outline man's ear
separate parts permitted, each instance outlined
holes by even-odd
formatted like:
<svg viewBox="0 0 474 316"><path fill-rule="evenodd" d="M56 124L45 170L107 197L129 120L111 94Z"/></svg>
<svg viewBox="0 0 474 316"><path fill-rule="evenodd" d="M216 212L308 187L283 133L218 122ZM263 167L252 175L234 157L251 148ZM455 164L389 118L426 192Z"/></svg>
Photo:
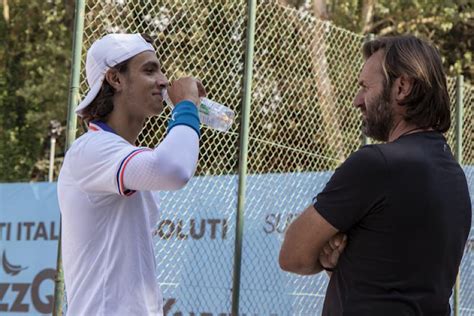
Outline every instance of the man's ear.
<svg viewBox="0 0 474 316"><path fill-rule="evenodd" d="M105 80L113 87L116 92L120 92L122 90L123 80L123 79L118 70L112 68L107 71L105 75Z"/></svg>
<svg viewBox="0 0 474 316"><path fill-rule="evenodd" d="M403 102L406 98L408 96L409 96L412 90L414 82L413 78L410 78L405 75L402 75L396 79L394 85L395 89L395 100L399 103Z"/></svg>

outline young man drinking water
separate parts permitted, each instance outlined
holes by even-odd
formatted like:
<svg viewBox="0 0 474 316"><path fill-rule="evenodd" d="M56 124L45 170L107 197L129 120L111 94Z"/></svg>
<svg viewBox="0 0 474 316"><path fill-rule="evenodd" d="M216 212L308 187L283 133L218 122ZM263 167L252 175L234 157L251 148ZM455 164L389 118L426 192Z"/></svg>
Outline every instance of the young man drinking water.
<svg viewBox="0 0 474 316"><path fill-rule="evenodd" d="M162 298L155 274L155 259L152 241L152 230L157 220L159 199L155 191L180 189L190 180L196 169L199 150L200 124L196 106L205 94L205 89L199 81L190 77L178 79L170 86L162 70L151 40L148 36L137 34L109 34L95 42L88 51L86 63L86 75L90 90L75 111L88 125L89 131L75 141L67 153L58 179L58 196L62 219L62 255L68 303L67 315L162 315ZM163 91L166 87L175 106L167 130L167 135L155 149L136 147L135 142L147 119L163 110Z"/></svg>

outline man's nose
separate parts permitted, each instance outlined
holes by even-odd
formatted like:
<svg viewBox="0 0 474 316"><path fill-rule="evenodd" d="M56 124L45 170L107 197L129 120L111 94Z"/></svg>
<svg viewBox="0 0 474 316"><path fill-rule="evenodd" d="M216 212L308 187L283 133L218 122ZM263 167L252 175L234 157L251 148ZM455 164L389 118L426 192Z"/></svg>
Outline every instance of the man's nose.
<svg viewBox="0 0 474 316"><path fill-rule="evenodd" d="M364 104L364 99L361 92L358 92L355 98L354 97L353 105L357 108L359 108L363 106Z"/></svg>
<svg viewBox="0 0 474 316"><path fill-rule="evenodd" d="M162 88L167 88L169 84L169 81L167 77L163 74L162 74L158 76L157 81L158 86L160 86Z"/></svg>

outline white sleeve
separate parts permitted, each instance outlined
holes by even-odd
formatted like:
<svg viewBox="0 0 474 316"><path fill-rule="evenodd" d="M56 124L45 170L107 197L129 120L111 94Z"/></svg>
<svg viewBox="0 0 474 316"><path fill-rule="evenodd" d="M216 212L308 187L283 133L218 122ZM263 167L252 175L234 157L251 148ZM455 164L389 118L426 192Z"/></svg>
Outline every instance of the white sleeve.
<svg viewBox="0 0 474 316"><path fill-rule="evenodd" d="M182 188L192 177L196 169L199 152L199 138L196 132L190 127L184 125L180 125L171 129L167 136L164 139L154 150L139 151L128 159L119 172L122 176L120 177L124 190L131 190L135 191L140 190L154 191L159 190L176 190Z"/></svg>
<svg viewBox="0 0 474 316"><path fill-rule="evenodd" d="M126 159L135 153L148 149L139 148L130 144L122 138L109 132L99 131L101 132L90 132L73 145L66 155L69 160L69 169L74 179L83 191L90 194L97 194L101 195L108 194L123 194L119 184L119 172Z"/></svg>

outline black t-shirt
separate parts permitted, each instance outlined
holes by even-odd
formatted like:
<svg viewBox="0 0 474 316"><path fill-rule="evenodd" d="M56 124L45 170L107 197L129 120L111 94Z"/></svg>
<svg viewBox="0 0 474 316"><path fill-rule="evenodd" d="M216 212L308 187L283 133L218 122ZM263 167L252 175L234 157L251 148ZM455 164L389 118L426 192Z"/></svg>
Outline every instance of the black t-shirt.
<svg viewBox="0 0 474 316"><path fill-rule="evenodd" d="M422 132L403 136L391 143L365 146L353 154L337 169L325 188L315 199L315 208L330 224L348 235L348 243L329 282L322 315L336 316L341 315L398 315L450 315L449 301L471 224L471 204L465 176L459 164L455 161L443 135L436 132Z"/></svg>

